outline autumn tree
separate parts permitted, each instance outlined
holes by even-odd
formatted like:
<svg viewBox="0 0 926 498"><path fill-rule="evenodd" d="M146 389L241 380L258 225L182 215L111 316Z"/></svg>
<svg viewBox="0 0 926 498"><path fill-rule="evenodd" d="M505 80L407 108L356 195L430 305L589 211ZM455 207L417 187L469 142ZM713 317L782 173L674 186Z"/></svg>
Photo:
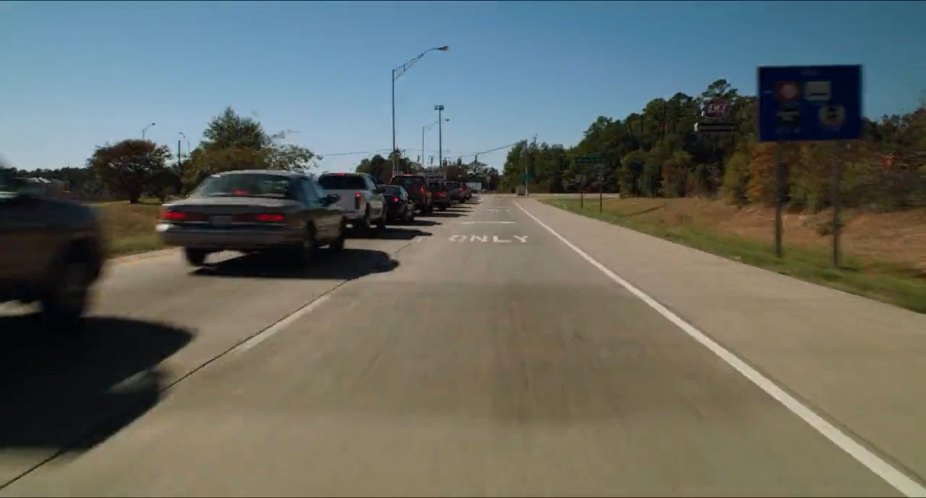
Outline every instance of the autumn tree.
<svg viewBox="0 0 926 498"><path fill-rule="evenodd" d="M93 155L88 161L88 165L106 186L111 191L119 194L128 199L130 203L136 203L154 178L162 176L166 170L166 163L171 154L167 146L160 146L148 140L128 139L113 145L107 145L96 149Z"/></svg>

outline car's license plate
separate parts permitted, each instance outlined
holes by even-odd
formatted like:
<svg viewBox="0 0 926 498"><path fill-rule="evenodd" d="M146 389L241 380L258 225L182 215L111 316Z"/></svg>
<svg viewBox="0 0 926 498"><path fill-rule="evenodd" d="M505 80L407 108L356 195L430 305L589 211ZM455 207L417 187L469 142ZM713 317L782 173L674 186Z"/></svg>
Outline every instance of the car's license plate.
<svg viewBox="0 0 926 498"><path fill-rule="evenodd" d="M218 226L226 226L231 224L232 218L230 215L218 215L211 217L211 224Z"/></svg>

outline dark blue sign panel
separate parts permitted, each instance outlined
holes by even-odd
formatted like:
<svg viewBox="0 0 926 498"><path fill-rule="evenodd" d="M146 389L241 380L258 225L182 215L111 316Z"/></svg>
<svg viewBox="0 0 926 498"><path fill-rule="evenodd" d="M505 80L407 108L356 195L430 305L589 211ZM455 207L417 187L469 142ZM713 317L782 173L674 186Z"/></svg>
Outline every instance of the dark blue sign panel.
<svg viewBox="0 0 926 498"><path fill-rule="evenodd" d="M813 141L858 139L861 132L861 66L857 65L839 66L808 66L758 67L759 123L759 141Z"/></svg>

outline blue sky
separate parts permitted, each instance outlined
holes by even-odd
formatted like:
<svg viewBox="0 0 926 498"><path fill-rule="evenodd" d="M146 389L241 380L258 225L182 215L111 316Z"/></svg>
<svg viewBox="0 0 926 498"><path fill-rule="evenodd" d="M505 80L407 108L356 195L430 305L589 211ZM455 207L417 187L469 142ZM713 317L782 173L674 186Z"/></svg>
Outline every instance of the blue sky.
<svg viewBox="0 0 926 498"><path fill-rule="evenodd" d="M389 70L431 47L448 44L451 51L430 53L396 83L398 146L413 158L420 154L422 126L436 120L434 104L445 104L444 147L450 157L496 147L536 135L539 141L574 145L597 115L624 117L654 98L681 91L695 95L717 78L726 78L743 93L754 94L757 65L864 64L864 114L872 116L909 110L926 97L926 29L926 2L837 2L651 2L310 3L306 2L0 2L0 153L12 164L27 169L83 165L96 146L140 135L146 123L156 122L146 136L175 149L180 130L196 145L207 122L228 104L241 114L257 117L268 131L295 130L289 139L321 154L388 149L391 145ZM328 156L322 163L322 170L348 171L362 155ZM427 134L426 155L437 154L437 128ZM504 162L504 151L479 157L498 168Z"/></svg>

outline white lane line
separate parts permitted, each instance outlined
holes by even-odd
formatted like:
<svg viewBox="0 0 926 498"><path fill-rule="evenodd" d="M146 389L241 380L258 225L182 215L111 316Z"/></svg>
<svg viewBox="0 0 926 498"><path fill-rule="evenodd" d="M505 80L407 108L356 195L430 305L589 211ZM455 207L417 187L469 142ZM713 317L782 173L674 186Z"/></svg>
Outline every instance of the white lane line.
<svg viewBox="0 0 926 498"><path fill-rule="evenodd" d="M517 222L513 221L463 221L459 223L462 224L469 225L476 224L514 224Z"/></svg>
<svg viewBox="0 0 926 498"><path fill-rule="evenodd" d="M241 354L247 352L285 328L294 322L309 314L329 299L331 293L328 293L306 305L264 330L248 339L231 350L230 353Z"/></svg>
<svg viewBox="0 0 926 498"><path fill-rule="evenodd" d="M901 493L911 497L926 497L926 488L850 437L734 354L713 340L697 328L621 277L586 253L528 211L515 200L515 205L528 216L552 234L589 263L615 282L626 289L720 358L757 386L779 402L818 432Z"/></svg>

